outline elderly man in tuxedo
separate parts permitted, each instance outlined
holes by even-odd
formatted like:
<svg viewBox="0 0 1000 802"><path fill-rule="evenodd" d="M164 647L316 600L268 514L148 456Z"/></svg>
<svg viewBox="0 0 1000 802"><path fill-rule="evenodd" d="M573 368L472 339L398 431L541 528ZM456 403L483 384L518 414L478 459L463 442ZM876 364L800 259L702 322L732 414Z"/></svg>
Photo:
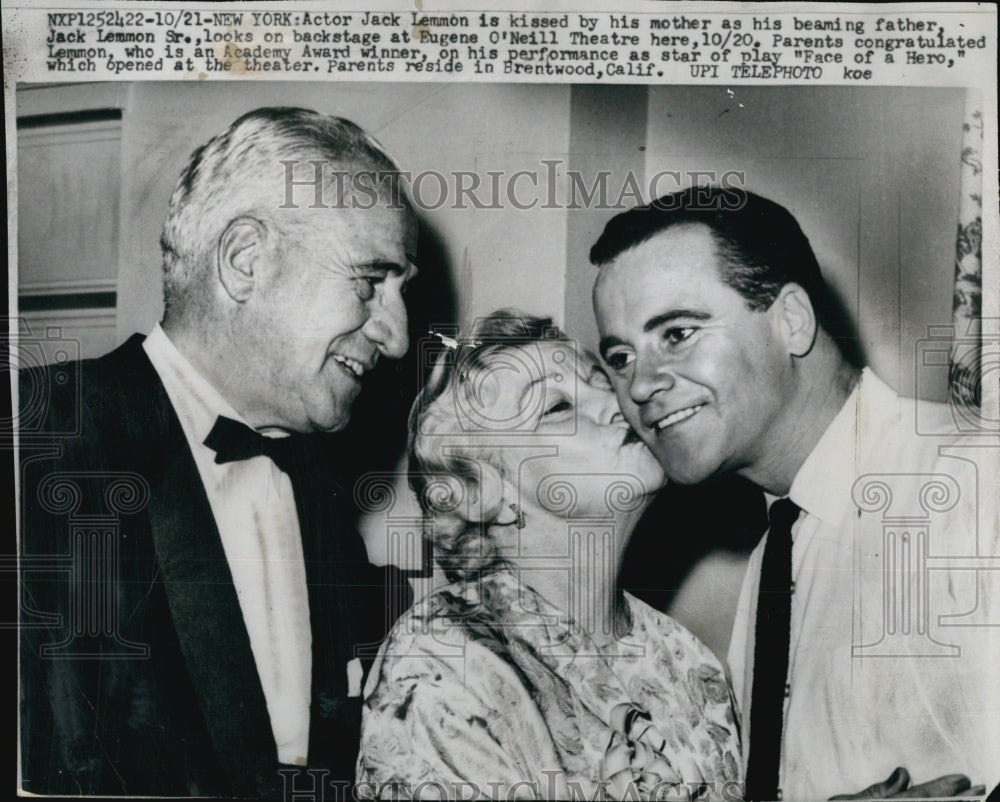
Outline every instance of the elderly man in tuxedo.
<svg viewBox="0 0 1000 802"><path fill-rule="evenodd" d="M820 800L889 777L856 794L861 797L979 795L999 780L1000 704L995 677L1000 608L995 560L1000 548L985 505L995 469L976 472L976 462L987 457L981 437L965 436L948 407L899 396L869 368L861 369L849 358L837 333L841 327L812 248L794 217L780 205L742 189L695 187L613 217L590 252L599 272L593 293L601 350L624 415L657 456L671 482L694 486L716 476L740 475L762 488L770 503L770 529L749 560L729 652L734 690L741 709L747 800Z"/></svg>
<svg viewBox="0 0 1000 802"><path fill-rule="evenodd" d="M374 140L352 122L296 108L265 108L248 113L193 154L172 195L162 237L165 307L163 322L100 359L21 372L21 401L47 391L40 422L22 437L21 751L22 788L39 793L277 797L285 791L352 780L358 737L363 646L377 644L387 622L382 572L371 566L353 524L350 493L343 488L350 455L338 451L336 432L346 426L362 383L381 357L400 358L409 348L403 288L414 275L416 224L392 160Z"/></svg>

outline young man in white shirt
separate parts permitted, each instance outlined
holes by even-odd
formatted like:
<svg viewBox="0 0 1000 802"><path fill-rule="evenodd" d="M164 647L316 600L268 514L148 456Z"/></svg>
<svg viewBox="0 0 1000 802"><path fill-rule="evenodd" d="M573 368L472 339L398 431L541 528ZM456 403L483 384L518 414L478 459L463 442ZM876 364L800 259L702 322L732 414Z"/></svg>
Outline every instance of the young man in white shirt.
<svg viewBox="0 0 1000 802"><path fill-rule="evenodd" d="M1000 781L997 684L994 677L1000 627L996 573L989 568L1000 551L984 510L980 475L970 463L982 455L956 431L946 407L900 398L868 369L860 370L839 346L823 279L808 240L788 210L742 189L692 188L612 218L590 255L600 271L593 291L601 349L624 414L675 483L694 484L731 472L753 481L785 512L750 558L730 650L730 666L741 711L748 799L827 799L908 766L920 784L912 789L905 769L860 792L859 796L982 794L970 782L992 786ZM941 557L944 570L926 571L928 557ZM775 545L768 569L768 541Z"/></svg>

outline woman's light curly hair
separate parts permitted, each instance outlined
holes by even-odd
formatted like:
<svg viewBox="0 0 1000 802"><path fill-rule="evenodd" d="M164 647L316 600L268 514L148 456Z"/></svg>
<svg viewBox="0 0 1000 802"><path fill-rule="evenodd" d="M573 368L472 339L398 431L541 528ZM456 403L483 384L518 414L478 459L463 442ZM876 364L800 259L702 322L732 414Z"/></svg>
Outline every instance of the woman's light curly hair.
<svg viewBox="0 0 1000 802"><path fill-rule="evenodd" d="M441 351L428 380L412 406L409 417L409 483L427 517L436 559L450 581L465 579L496 568L501 561L488 529L502 511L502 482L507 471L504 461L489 437L477 437L458 413L460 387L476 373L488 368L492 359L505 350L543 341L572 341L554 325L551 318L532 316L513 309L500 309L477 321L469 333Z"/></svg>

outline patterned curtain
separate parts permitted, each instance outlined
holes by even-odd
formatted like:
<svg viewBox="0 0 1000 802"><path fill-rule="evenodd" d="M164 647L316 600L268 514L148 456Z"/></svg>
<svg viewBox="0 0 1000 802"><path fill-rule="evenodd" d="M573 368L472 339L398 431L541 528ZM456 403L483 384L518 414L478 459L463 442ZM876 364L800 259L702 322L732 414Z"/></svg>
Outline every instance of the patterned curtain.
<svg viewBox="0 0 1000 802"><path fill-rule="evenodd" d="M953 316L955 341L952 347L949 374L950 395L954 404L978 407L981 401L981 332L980 328L981 308L982 181L982 158L983 118L981 97L978 91L968 89L966 97L961 157L960 192L956 247Z"/></svg>

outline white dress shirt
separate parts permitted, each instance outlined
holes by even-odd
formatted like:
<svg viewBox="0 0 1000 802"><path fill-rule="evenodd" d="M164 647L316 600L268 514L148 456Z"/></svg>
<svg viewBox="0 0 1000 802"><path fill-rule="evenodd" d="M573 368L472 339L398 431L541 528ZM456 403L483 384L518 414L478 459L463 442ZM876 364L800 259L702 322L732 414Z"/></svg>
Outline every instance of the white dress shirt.
<svg viewBox="0 0 1000 802"><path fill-rule="evenodd" d="M311 686L311 632L304 560L295 500L290 479L266 456L216 465L215 451L203 444L219 414L246 423L172 343L158 324L142 344L165 388L179 420L205 488L231 572L267 706L280 763L305 765L307 759Z"/></svg>
<svg viewBox="0 0 1000 802"><path fill-rule="evenodd" d="M995 503L996 448L981 448L989 438L957 435L947 406L900 397L866 368L860 382L796 475L788 496L803 510L793 528L793 587L790 647L779 785L785 800L812 800L855 791L887 778L897 765L907 768L915 784L953 773L966 773L974 784L996 785L1000 778L1000 569ZM767 670L767 657L753 654L756 607L765 537L751 556L740 597L729 656L735 695L741 707L744 762L749 754L753 670Z"/></svg>

